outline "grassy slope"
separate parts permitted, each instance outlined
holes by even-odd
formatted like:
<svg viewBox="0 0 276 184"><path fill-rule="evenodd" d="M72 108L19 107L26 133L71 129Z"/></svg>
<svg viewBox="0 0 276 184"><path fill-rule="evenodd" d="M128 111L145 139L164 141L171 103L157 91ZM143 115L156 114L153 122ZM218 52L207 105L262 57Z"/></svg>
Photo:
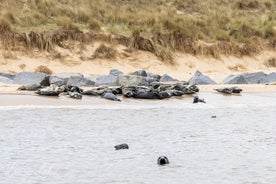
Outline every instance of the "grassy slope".
<svg viewBox="0 0 276 184"><path fill-rule="evenodd" d="M40 32L47 30L87 30L97 33L103 32L118 35L123 35L127 37L132 37L132 42L126 43L138 49L147 50L153 52L162 59L171 59L162 55L163 51L181 51L193 54L201 53L207 55L217 56L217 50L222 50L221 54L230 54L249 55L255 52L259 52L261 43L265 43L275 48L276 42L276 0L150 0L79 0L24 0L20 1L16 0L0 0L0 9L1 13L0 22L0 32L7 30L19 33L30 31ZM201 40L205 43L216 43L216 45L206 46L197 40Z"/></svg>

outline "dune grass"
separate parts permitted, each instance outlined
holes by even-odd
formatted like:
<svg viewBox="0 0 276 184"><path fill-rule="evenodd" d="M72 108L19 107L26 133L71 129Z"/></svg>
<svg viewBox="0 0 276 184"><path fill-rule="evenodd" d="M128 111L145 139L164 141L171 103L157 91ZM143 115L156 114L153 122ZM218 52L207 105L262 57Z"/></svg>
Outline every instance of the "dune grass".
<svg viewBox="0 0 276 184"><path fill-rule="evenodd" d="M267 43L274 48L276 47L276 0L167 0L100 0L80 0L76 1L72 0L27 0L23 1L13 0L2 0L0 6L0 32L11 30L18 33L31 32L29 31L39 32L53 30L72 31L89 31L95 33L107 33L119 36L129 37L131 41L127 45L137 49L146 50L161 55L161 50L179 51L194 54L203 54L218 57L219 53L226 54L249 55L254 52L259 52L263 42ZM208 47L201 42L212 43ZM134 36L139 31L139 35Z"/></svg>

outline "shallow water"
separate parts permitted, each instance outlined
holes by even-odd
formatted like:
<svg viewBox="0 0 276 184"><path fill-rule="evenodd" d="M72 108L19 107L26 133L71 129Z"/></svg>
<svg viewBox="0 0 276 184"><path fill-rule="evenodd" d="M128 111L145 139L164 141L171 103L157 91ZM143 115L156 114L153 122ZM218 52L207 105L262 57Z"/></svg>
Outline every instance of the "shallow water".
<svg viewBox="0 0 276 184"><path fill-rule="evenodd" d="M6 184L13 183L124 183L175 183L228 184L276 183L276 93L250 93L239 96L226 96L210 93L203 93L198 96L206 98L207 104L192 104L192 97L158 101L136 100L126 99L121 103L107 101L102 99L85 98L81 101L68 100L64 96L57 99L49 99L33 96L18 96L0 95L1 102L0 109L0 183ZM166 166L158 166L156 162L159 155L165 155L170 159L170 164ZM128 143L130 149L116 151L113 146L122 143ZM10 99L18 98L16 103L6 103ZM56 101L63 102L56 106ZM211 118L214 114L217 118Z"/></svg>

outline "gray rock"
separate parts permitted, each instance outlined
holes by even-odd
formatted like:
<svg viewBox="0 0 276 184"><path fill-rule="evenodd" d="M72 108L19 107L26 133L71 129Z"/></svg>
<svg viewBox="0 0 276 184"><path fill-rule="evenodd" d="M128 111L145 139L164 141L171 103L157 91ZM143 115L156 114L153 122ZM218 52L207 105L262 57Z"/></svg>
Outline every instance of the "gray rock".
<svg viewBox="0 0 276 184"><path fill-rule="evenodd" d="M266 83L269 83L276 82L276 72L271 72L273 73L268 74L265 79Z"/></svg>
<svg viewBox="0 0 276 184"><path fill-rule="evenodd" d="M117 69L112 69L109 71L109 75L120 76L118 75L123 75L124 73Z"/></svg>
<svg viewBox="0 0 276 184"><path fill-rule="evenodd" d="M118 76L112 75L102 75L104 76L100 76L96 78L96 82L95 85L98 86L104 85L115 86L117 85L117 82Z"/></svg>
<svg viewBox="0 0 276 184"><path fill-rule="evenodd" d="M165 74L161 76L160 81L161 82L166 82L177 81L179 80L175 79L170 76L166 74Z"/></svg>
<svg viewBox="0 0 276 184"><path fill-rule="evenodd" d="M17 84L29 85L36 84L43 86L48 86L50 85L49 80L49 76L43 73L29 72L21 72L17 74L14 79L14 83Z"/></svg>
<svg viewBox="0 0 276 184"><path fill-rule="evenodd" d="M257 72L253 73L246 73L245 72L244 77L247 82L247 84L255 84L266 83L266 80L267 74L266 74L263 72Z"/></svg>
<svg viewBox="0 0 276 184"><path fill-rule="evenodd" d="M211 79L211 78L207 76L202 74L200 71L196 71L192 78L189 80L189 84L192 85L199 85L197 84L203 85L216 84L216 82Z"/></svg>
<svg viewBox="0 0 276 184"><path fill-rule="evenodd" d="M117 82L118 85L121 86L148 86L149 84L149 80L145 77L133 75L122 75L124 76L119 76Z"/></svg>
<svg viewBox="0 0 276 184"><path fill-rule="evenodd" d="M95 84L95 82L83 77L77 76L71 76L68 80L66 84L66 85L71 86L79 86L77 87L84 86L94 86Z"/></svg>
<svg viewBox="0 0 276 184"><path fill-rule="evenodd" d="M14 82L14 81L7 77L1 76L0 77L0 82L2 83L9 84L13 84Z"/></svg>
<svg viewBox="0 0 276 184"><path fill-rule="evenodd" d="M69 79L71 77L84 77L83 74L79 73L61 73L57 74L54 76L65 79Z"/></svg>
<svg viewBox="0 0 276 184"><path fill-rule="evenodd" d="M131 74L133 75L145 77L147 77L147 72L144 70L137 70L139 71L135 71L135 72Z"/></svg>
<svg viewBox="0 0 276 184"><path fill-rule="evenodd" d="M225 84L248 84L244 76L245 75L239 74L237 75L231 75L225 78L222 83Z"/></svg>
<svg viewBox="0 0 276 184"><path fill-rule="evenodd" d="M66 79L61 78L54 76L50 76L49 80L50 84L54 84L58 86L66 85L66 84L68 80L66 82Z"/></svg>
<svg viewBox="0 0 276 184"><path fill-rule="evenodd" d="M8 78L12 80L13 80L15 76L16 75L5 73L1 73L0 71L0 78L1 76L4 77Z"/></svg>

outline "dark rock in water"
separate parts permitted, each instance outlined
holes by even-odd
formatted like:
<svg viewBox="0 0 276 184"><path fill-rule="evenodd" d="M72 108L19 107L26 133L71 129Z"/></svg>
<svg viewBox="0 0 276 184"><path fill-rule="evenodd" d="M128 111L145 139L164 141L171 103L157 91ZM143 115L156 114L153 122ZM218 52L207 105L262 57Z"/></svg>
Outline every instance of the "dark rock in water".
<svg viewBox="0 0 276 184"><path fill-rule="evenodd" d="M68 80L66 80L63 78L58 77L54 76L50 76L49 81L51 86L51 84L53 84L57 86L61 86L66 85L66 84Z"/></svg>
<svg viewBox="0 0 276 184"><path fill-rule="evenodd" d="M211 79L211 78L207 76L202 74L200 71L196 71L192 78L189 80L189 84L192 85L196 85L194 84L199 85L197 84L202 85L216 84L216 82Z"/></svg>
<svg viewBox="0 0 276 184"><path fill-rule="evenodd" d="M58 96L60 94L60 90L58 86L52 85L51 86L41 89L37 90L35 93L40 95L47 96Z"/></svg>
<svg viewBox="0 0 276 184"><path fill-rule="evenodd" d="M216 116L214 115L212 116L210 117L212 118L216 118Z"/></svg>
<svg viewBox="0 0 276 184"><path fill-rule="evenodd" d="M147 72L144 70L140 70L136 71L130 75L142 76L143 77L147 77Z"/></svg>
<svg viewBox="0 0 276 184"><path fill-rule="evenodd" d="M118 79L117 84L120 86L148 86L149 84L149 80L145 77L133 75L121 75L123 76L119 76Z"/></svg>
<svg viewBox="0 0 276 184"><path fill-rule="evenodd" d="M95 84L95 82L83 77L75 76L73 76L69 78L66 85L77 86L94 86Z"/></svg>
<svg viewBox="0 0 276 184"><path fill-rule="evenodd" d="M112 93L108 92L106 94L105 92L102 96L102 98L104 98L110 100L117 101L121 101L117 96Z"/></svg>
<svg viewBox="0 0 276 184"><path fill-rule="evenodd" d="M265 79L265 82L268 83L276 82L276 72L271 72L273 73L268 74Z"/></svg>
<svg viewBox="0 0 276 184"><path fill-rule="evenodd" d="M193 102L194 103L199 103L197 102L206 103L204 100L205 99L199 99L199 97L197 96L195 96Z"/></svg>
<svg viewBox="0 0 276 184"><path fill-rule="evenodd" d="M266 83L266 80L267 74L266 74L263 72L258 72L254 73L247 73L243 74L245 79L248 85L249 84L255 84Z"/></svg>
<svg viewBox="0 0 276 184"><path fill-rule="evenodd" d="M117 84L117 80L120 75L118 76L116 76L112 74L111 75L107 75L99 76L96 78L96 81L95 85L98 86L105 85L112 86L116 86Z"/></svg>
<svg viewBox="0 0 276 184"><path fill-rule="evenodd" d="M169 161L167 157L165 156L161 156L157 159L157 163L160 165L170 164L169 163Z"/></svg>
<svg viewBox="0 0 276 184"><path fill-rule="evenodd" d="M15 76L16 75L5 73L1 73L0 71L0 77L4 77L10 79L10 80L14 80Z"/></svg>
<svg viewBox="0 0 276 184"><path fill-rule="evenodd" d="M35 84L43 86L48 86L50 85L49 80L49 76L43 73L21 72L17 74L14 79L14 83L17 84L30 85Z"/></svg>
<svg viewBox="0 0 276 184"><path fill-rule="evenodd" d="M113 147L117 150L124 149L129 149L129 146L128 145L124 143L125 144L120 144Z"/></svg>
<svg viewBox="0 0 276 184"><path fill-rule="evenodd" d="M0 82L3 83L8 84L12 84L15 82L13 80L7 77L1 76L0 77Z"/></svg>
<svg viewBox="0 0 276 184"><path fill-rule="evenodd" d="M117 76L121 75L125 74L124 73L117 69L112 69L109 71L109 75Z"/></svg>
<svg viewBox="0 0 276 184"><path fill-rule="evenodd" d="M68 92L70 98L78 99L82 99L82 94L81 94L77 92Z"/></svg>
<svg viewBox="0 0 276 184"><path fill-rule="evenodd" d="M161 76L160 81L161 82L166 82L177 81L179 80L175 79L170 76L166 74L165 74Z"/></svg>
<svg viewBox="0 0 276 184"><path fill-rule="evenodd" d="M237 87L232 87L226 88L228 87L224 88L214 89L215 90L218 92L226 94L239 93L243 90Z"/></svg>
<svg viewBox="0 0 276 184"><path fill-rule="evenodd" d="M41 88L42 88L41 85L35 84L31 85L24 85L18 88L18 90L35 91L36 91Z"/></svg>

